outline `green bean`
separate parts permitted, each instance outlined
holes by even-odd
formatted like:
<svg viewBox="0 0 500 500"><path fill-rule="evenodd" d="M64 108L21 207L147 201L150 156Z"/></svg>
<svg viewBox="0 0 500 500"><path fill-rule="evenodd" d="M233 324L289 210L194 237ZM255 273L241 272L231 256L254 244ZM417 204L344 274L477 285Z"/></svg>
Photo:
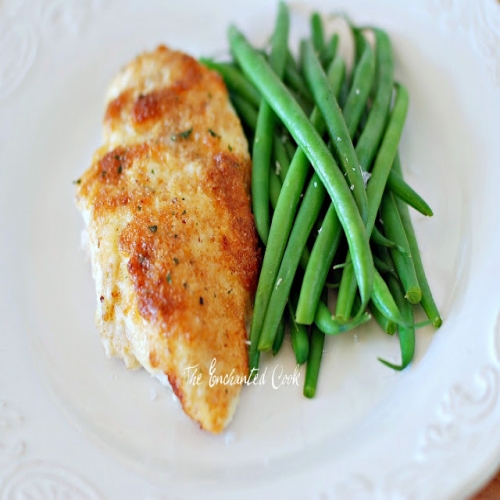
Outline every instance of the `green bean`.
<svg viewBox="0 0 500 500"><path fill-rule="evenodd" d="M413 319L413 312L410 304L404 297L400 283L399 276L394 272L395 266L389 251L386 247L377 247L376 249L378 257L383 264L392 271L387 278L387 283L389 290L394 298L397 306L403 316L409 325L405 326L398 325L398 330L411 328L415 327ZM404 330L403 333L403 345L406 341L411 336L411 333Z"/></svg>
<svg viewBox="0 0 500 500"><path fill-rule="evenodd" d="M366 189L368 202L368 217L366 229L367 234L371 236L388 176L396 155L399 142L406 117L409 99L407 89L399 83L396 87L396 96L395 101L383 139L375 160L371 176L369 180ZM347 319L350 315L353 301L356 289L356 285L351 274L346 274L346 269L343 274L337 303L336 316L340 319ZM344 280L349 280L349 282L343 285Z"/></svg>
<svg viewBox="0 0 500 500"><path fill-rule="evenodd" d="M326 74L327 80L335 97L339 92L345 77L346 69L344 60L340 57L338 57L333 60L328 69Z"/></svg>
<svg viewBox="0 0 500 500"><path fill-rule="evenodd" d="M309 355L307 360L305 382L303 392L304 396L308 398L314 398L316 391L320 367L324 346L325 334L315 326L313 326L311 334Z"/></svg>
<svg viewBox="0 0 500 500"><path fill-rule="evenodd" d="M375 60L373 51L360 32L357 41L357 47L362 47L360 59L355 70L352 86L343 113L351 137L354 135L373 83L375 68ZM319 255L310 264L313 268L304 276L303 287L299 301L298 316L300 321L308 324L312 320L322 287L321 280L326 278L331 261L327 258L320 260ZM333 245L338 236L336 232L327 231L321 240L322 245L326 247ZM330 248L334 252L334 245ZM330 240L325 239L328 235ZM353 292L356 287L352 286Z"/></svg>
<svg viewBox="0 0 500 500"><path fill-rule="evenodd" d="M231 100L239 116L253 132L255 131L257 120L257 111L250 103L240 96L236 94L231 94ZM276 166L280 180L283 182L290 165L289 157L282 139L275 133L273 139L273 150L275 158Z"/></svg>
<svg viewBox="0 0 500 500"><path fill-rule="evenodd" d="M306 246L303 250L300 259L299 264L301 268L305 270L307 267L310 257L310 252L308 247Z"/></svg>
<svg viewBox="0 0 500 500"><path fill-rule="evenodd" d="M384 273L391 273L397 276L394 264L390 255L388 246L383 245L375 244L372 245L372 250L374 257L374 263L376 260L379 272Z"/></svg>
<svg viewBox="0 0 500 500"><path fill-rule="evenodd" d="M275 134L273 142L273 149L276 168L277 174L283 184L284 181L290 165L290 161L284 145L282 140Z"/></svg>
<svg viewBox="0 0 500 500"><path fill-rule="evenodd" d="M289 94L290 94L301 108L303 112L307 115L311 113L314 106L314 103L308 99L303 97L303 95L291 89L288 89Z"/></svg>
<svg viewBox="0 0 500 500"><path fill-rule="evenodd" d="M344 82L337 100L340 107L342 110L344 107L349 93L350 85L350 81L349 74L348 74Z"/></svg>
<svg viewBox="0 0 500 500"><path fill-rule="evenodd" d="M372 315L383 331L390 335L394 335L397 329L397 324L394 322L386 318L378 309L372 301L370 303L370 311Z"/></svg>
<svg viewBox="0 0 500 500"><path fill-rule="evenodd" d="M219 63L209 59L201 58L200 63L209 68L216 71L220 74L228 88L234 91L248 101L249 103L258 108L260 106L261 98L259 91L249 81L234 65L226 63Z"/></svg>
<svg viewBox="0 0 500 500"><path fill-rule="evenodd" d="M375 29L376 45L376 70L377 74L376 83L376 92L371 109L368 116L367 122L362 132L356 145L356 153L360 164L364 171L369 171L374 157L375 157L380 142L383 136L387 117L389 113L392 96L394 77L394 68L391 44L389 38L385 32L379 29Z"/></svg>
<svg viewBox="0 0 500 500"><path fill-rule="evenodd" d="M264 255L255 301L250 336L251 343L249 356L251 369L255 371L258 365L259 353L257 346L269 301L273 287L292 227L297 207L301 198L306 177L309 170L309 161L301 148L295 150L289 170L285 179L283 193L280 193L279 202L276 207L271 226L267 249ZM333 88L337 89L341 83L346 68L340 59L334 61L329 70L328 77ZM324 132L325 126L319 110L315 109L311 115L310 121L321 136ZM302 253L300 263L302 267L307 267L308 251L306 247ZM285 146L292 143L286 141Z"/></svg>
<svg viewBox="0 0 500 500"><path fill-rule="evenodd" d="M272 290L286 246L309 169L309 162L303 150L299 148L293 157L275 209L269 235L268 243L263 260L257 289L255 297L254 308L250 332L250 346L249 353L250 369L255 371L258 366L260 353L257 347L269 300ZM324 129L324 123L318 110L316 108L311 115L311 122L322 134Z"/></svg>
<svg viewBox="0 0 500 500"><path fill-rule="evenodd" d="M343 113L350 136L353 138L356 132L372 88L375 76L375 55L370 45L364 38L363 34L357 30L354 31L357 49L362 48L361 56L355 68L352 84L343 109Z"/></svg>
<svg viewBox="0 0 500 500"><path fill-rule="evenodd" d="M389 267L385 262L375 255L374 256L374 263L376 268L379 272L380 273L384 273L384 274L388 273L393 275L397 277L398 276L396 271L394 267Z"/></svg>
<svg viewBox="0 0 500 500"><path fill-rule="evenodd" d="M368 303L373 285L373 261L366 232L362 220L351 193L342 175L324 142L290 94L261 56L255 51L240 32L234 26L229 29L230 44L237 60L243 70L262 93L265 98L271 105L283 123L287 127L297 143L302 148L314 167L332 200L352 251L352 260L364 307Z"/></svg>
<svg viewBox="0 0 500 500"><path fill-rule="evenodd" d="M306 268L306 274L304 278L300 293L299 304L297 308L297 315L299 315L299 306L301 318L298 322L304 324L312 324L317 304L319 300L327 274L342 234L341 227L334 207L331 203L326 215L313 248L314 255L313 262L310 258ZM345 64L341 58L336 58L330 66L327 76L332 88L334 95L338 95L345 73ZM325 252L327 255L325 259Z"/></svg>
<svg viewBox="0 0 500 500"><path fill-rule="evenodd" d="M357 288L356 280L354 274L354 270L352 266L346 266L343 270L338 293L335 314L336 318L340 321L346 322L350 316L352 310ZM350 261L350 256L348 253L346 261Z"/></svg>
<svg viewBox="0 0 500 500"><path fill-rule="evenodd" d="M406 183L402 177L398 175L392 170L388 178L387 183L388 188L400 199L425 216L432 216L433 214L432 210L422 197L417 193Z"/></svg>
<svg viewBox="0 0 500 500"><path fill-rule="evenodd" d="M268 102L262 100L259 109L252 154L252 176L251 180L252 198L252 206L256 228L262 242L266 245L268 238L270 226L269 201L269 170L272 148L272 139L274 134L275 114ZM289 23L288 10L284 3L280 2L274 35L269 60L270 66L279 79L283 76L286 58Z"/></svg>
<svg viewBox="0 0 500 500"><path fill-rule="evenodd" d="M272 143L272 139L274 131L274 113L267 103L263 101L259 109L258 118L253 145L252 158L252 183L251 187L252 195L252 209L254 216L255 225L261 241L266 245L267 243L270 224L270 219L268 202L269 198L269 171Z"/></svg>
<svg viewBox="0 0 500 500"><path fill-rule="evenodd" d="M355 298L353 303L355 308L359 309L361 307L361 303L360 298L358 293L357 295L356 293Z"/></svg>
<svg viewBox="0 0 500 500"><path fill-rule="evenodd" d="M402 315L386 283L380 275L377 270L375 270L374 277L374 284L372 298L373 303L384 316L395 323L406 326L411 326Z"/></svg>
<svg viewBox="0 0 500 500"><path fill-rule="evenodd" d="M388 280L388 285L405 320L405 321L409 326L398 325L398 334L400 343L401 355L402 360L400 365L396 365L382 359L378 358L382 363L391 368L400 371L407 367L413 358L415 349L415 330L413 316L413 312L411 304L405 299L404 294L399 281L391 275Z"/></svg>
<svg viewBox="0 0 500 500"><path fill-rule="evenodd" d="M257 123L257 111L255 107L248 101L237 94L231 94L231 101L240 119L253 131L255 131Z"/></svg>
<svg viewBox="0 0 500 500"><path fill-rule="evenodd" d="M425 273L412 223L409 214L408 206L398 199L396 199L396 204L404 227L414 264L417 277L422 293L421 305L429 319L432 321L433 326L437 328L441 326L442 320L435 302ZM398 154L394 162L393 169L398 175L402 176L402 170Z"/></svg>
<svg viewBox="0 0 500 500"><path fill-rule="evenodd" d="M269 350L272 346L279 320L285 308L302 252L305 247L310 233L321 208L326 195L326 191L316 171L309 182L287 245L268 305L258 345L260 351Z"/></svg>
<svg viewBox="0 0 500 500"><path fill-rule="evenodd" d="M309 342L308 329L303 325L297 324L292 305L289 300L288 304L288 308L290 320L290 330L292 346L296 359L297 364L301 365L306 362L309 352Z"/></svg>
<svg viewBox="0 0 500 500"><path fill-rule="evenodd" d="M334 319L327 305L320 299L315 315L314 324L323 332L328 335L337 335L346 332L359 326L365 323L371 319L371 315L365 312L358 317L349 322L339 322L338 320Z"/></svg>
<svg viewBox="0 0 500 500"><path fill-rule="evenodd" d="M297 148L292 139L289 135L287 131L282 137L282 140L286 150L289 158L293 158L297 149Z"/></svg>
<svg viewBox="0 0 500 500"><path fill-rule="evenodd" d="M403 225L392 194L390 191L386 191L382 199L381 208L381 214L384 225L384 229L389 238L405 249L406 255L394 249L389 249L399 276L406 293L406 298L413 304L419 303L422 297L422 293L419 285L409 247L409 245Z"/></svg>
<svg viewBox="0 0 500 500"><path fill-rule="evenodd" d="M311 38L314 50L319 57L323 57L322 56L325 50L325 46L323 24L322 19L318 12L313 12L310 19L311 31Z"/></svg>
<svg viewBox="0 0 500 500"><path fill-rule="evenodd" d="M320 297L330 268L342 235L341 226L333 205L330 204L313 247L307 268L302 282L296 315L298 322L304 324L312 324Z"/></svg>
<svg viewBox="0 0 500 500"><path fill-rule="evenodd" d="M276 336L273 343L272 351L274 356L278 353L283 343L284 338L285 334L285 327L286 317L285 319L286 314L283 314L283 315L280 321Z"/></svg>
<svg viewBox="0 0 500 500"><path fill-rule="evenodd" d="M305 274L300 295L298 313L299 321L309 325L313 320L319 297L340 237L340 225L330 213L330 218L325 220L322 226L326 230L324 234L318 236L318 252L324 252L325 258L318 254L310 261L311 270ZM374 77L374 57L372 49L366 41L358 38L357 46L364 44L360 61L356 67L353 85L343 112L346 124L351 124L353 131L348 130L352 137L359 121L356 114L362 112L368 98ZM332 223L336 227L334 232L331 227Z"/></svg>
<svg viewBox="0 0 500 500"><path fill-rule="evenodd" d="M347 178L355 200L364 221L366 221L367 213L367 202L362 173L343 115L335 96L312 45L310 42L306 42L305 50L304 69L306 80L326 123L328 132L334 149L340 164Z"/></svg>
<svg viewBox="0 0 500 500"><path fill-rule="evenodd" d="M379 311L389 320L399 324L404 324L404 320L384 280L375 267L372 296L371 299ZM356 284L355 280L351 278L352 275L350 270L353 266L347 266L342 274L342 279L340 282L339 293L337 299L337 304L336 317L338 322L345 322L348 316L340 316L337 311L339 310L343 311L344 303L339 308L339 300L347 300L343 297L347 297L351 302L348 304L351 309L356 295ZM344 280L344 275L348 278Z"/></svg>
<svg viewBox="0 0 500 500"><path fill-rule="evenodd" d="M270 170L269 173L269 200L274 211L275 210L278 202L279 197L282 187L281 182L279 178L274 171Z"/></svg>
<svg viewBox="0 0 500 500"><path fill-rule="evenodd" d="M312 98L308 88L296 66L295 61L290 51L288 51L285 69L284 78L285 83L292 89L305 98L310 101L312 101Z"/></svg>
<svg viewBox="0 0 500 500"><path fill-rule="evenodd" d="M324 55L322 60L324 68L328 68L336 56L339 38L338 34L334 33L329 40L325 46Z"/></svg>
<svg viewBox="0 0 500 500"><path fill-rule="evenodd" d="M378 245L384 246L388 248L395 249L404 255L409 255L409 251L402 246L387 238L380 232L376 225L372 228L371 240Z"/></svg>
<svg viewBox="0 0 500 500"><path fill-rule="evenodd" d="M334 207L331 203L324 218L318 230L318 236L314 245L313 250L315 254L312 263L309 258L304 266L305 259L301 259L301 267L307 271L302 282L299 301L301 319L298 323L307 324L312 324L320 296L331 264L338 244L342 235L341 226ZM345 64L342 58L336 58L330 65L327 76L335 95L338 95L345 75ZM299 314L299 308L297 308L297 314Z"/></svg>
<svg viewBox="0 0 500 500"><path fill-rule="evenodd" d="M415 330L428 326L432 325L432 321L430 320L424 320L426 321L419 322L414 324Z"/></svg>
<svg viewBox="0 0 500 500"><path fill-rule="evenodd" d="M277 205L282 186L280 180L274 172L270 171L269 175L270 175L269 183L270 191L270 203L274 211ZM301 255L299 265L304 269L306 269L310 258L310 254L309 250L306 246L303 250Z"/></svg>
<svg viewBox="0 0 500 500"><path fill-rule="evenodd" d="M345 269L344 268L351 265L351 262L344 262L342 263L336 264L333 266L333 270Z"/></svg>
<svg viewBox="0 0 500 500"><path fill-rule="evenodd" d="M283 182L290 165L290 161L283 140L275 132L273 140L273 149L276 165L276 170L278 171L279 179ZM257 120L257 110L247 101L240 96L233 94L231 96L231 100L238 114L252 131L255 131ZM271 201L274 197L270 194Z"/></svg>
<svg viewBox="0 0 500 500"><path fill-rule="evenodd" d="M399 279L393 260L389 252L389 248L385 246L379 245L373 245L374 259L377 263L377 268L380 272L387 273L391 274L398 279Z"/></svg>

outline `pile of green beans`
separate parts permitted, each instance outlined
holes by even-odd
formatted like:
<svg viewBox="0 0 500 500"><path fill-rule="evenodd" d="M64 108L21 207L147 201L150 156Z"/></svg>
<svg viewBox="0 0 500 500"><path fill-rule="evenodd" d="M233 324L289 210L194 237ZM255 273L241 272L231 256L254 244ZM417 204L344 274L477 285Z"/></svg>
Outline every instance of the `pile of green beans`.
<svg viewBox="0 0 500 500"><path fill-rule="evenodd" d="M288 45L289 25L289 8L282 2L279 7L269 51L253 47L236 27L230 26L228 34L233 61L224 63L202 58L202 63L220 74L228 87L232 103L241 120L252 148L252 205L256 226L264 251L250 332L249 363L250 373L257 373L261 353L267 351L278 354L288 331L297 364L307 364L303 394L310 398L315 396L323 349L326 338L351 330L373 318L388 335L398 335L401 352L401 365L379 360L392 369L402 370L412 361L415 348L415 308L420 305L434 327L441 326L441 318L425 275L409 213L409 206L427 216L433 216L431 208L404 180L398 149L410 100L406 88L394 79L394 64L391 42L387 33L380 29L349 26L355 49L354 65L349 75L337 48L341 41L338 32L326 39L322 17L316 11L310 18L311 36L301 41L297 60ZM337 288L335 315L330 304ZM375 43L369 43L367 31L372 31Z"/></svg>

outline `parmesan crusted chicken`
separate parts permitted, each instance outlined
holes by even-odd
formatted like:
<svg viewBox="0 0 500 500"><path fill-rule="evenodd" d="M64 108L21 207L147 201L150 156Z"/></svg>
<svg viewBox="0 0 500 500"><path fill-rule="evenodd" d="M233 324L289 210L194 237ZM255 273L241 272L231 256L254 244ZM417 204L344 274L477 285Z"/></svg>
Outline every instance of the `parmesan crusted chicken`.
<svg viewBox="0 0 500 500"><path fill-rule="evenodd" d="M109 90L104 121L104 144L95 154L91 166L80 179L77 189L77 203L87 226L97 297L96 320L107 355L122 358L128 368L143 367L164 383L168 381L186 413L204 429L216 433L221 432L232 418L243 382L248 374L247 327L257 280L259 261L258 245L249 199L250 160L246 140L221 78L185 54L161 46L154 51L139 56L116 77Z"/></svg>

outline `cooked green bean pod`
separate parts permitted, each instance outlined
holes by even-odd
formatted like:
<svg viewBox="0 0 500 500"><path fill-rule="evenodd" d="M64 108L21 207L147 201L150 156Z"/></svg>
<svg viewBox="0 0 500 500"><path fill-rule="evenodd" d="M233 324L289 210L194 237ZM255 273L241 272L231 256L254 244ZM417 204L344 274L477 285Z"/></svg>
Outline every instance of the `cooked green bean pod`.
<svg viewBox="0 0 500 500"><path fill-rule="evenodd" d="M388 178L387 183L388 188L400 199L421 213L426 216L432 216L433 214L432 210L425 200L406 183L402 177L396 174L394 170L392 170Z"/></svg>
<svg viewBox="0 0 500 500"><path fill-rule="evenodd" d="M271 293L286 246L309 169L309 162L304 152L299 148L293 157L275 209L269 235L268 244L264 256L254 303L254 309L250 332L250 339L251 343L249 353L250 370L257 369L259 361L259 351L257 347ZM322 133L324 129L324 123L318 110L314 110L311 116L311 123Z"/></svg>
<svg viewBox="0 0 500 500"><path fill-rule="evenodd" d="M371 176L367 185L368 213L368 217L366 229L368 235L371 235L377 217L378 211L389 173L395 158L407 112L409 99L407 89L399 83L396 87L396 96L394 106L379 150L376 157ZM346 320L350 316L353 302L356 290L356 285L351 274L346 274L347 267L343 274L337 303L336 316L340 319ZM351 254L349 254L347 261L351 259ZM345 285L342 282L349 280Z"/></svg>
<svg viewBox="0 0 500 500"><path fill-rule="evenodd" d="M295 61L292 54L288 50L284 76L284 81L288 86L289 88L293 90L307 100L312 102L312 97L306 84L296 65Z"/></svg>
<svg viewBox="0 0 500 500"><path fill-rule="evenodd" d="M414 357L415 345L415 329L413 315L413 310L411 305L406 299L402 288L399 281L392 276L388 276L388 285L391 292L394 297L399 308L405 320L406 326L398 325L398 335L400 343L401 355L401 365L396 365L380 358L378 358L382 363L391 368L400 371L407 367Z"/></svg>
<svg viewBox="0 0 500 500"><path fill-rule="evenodd" d="M391 43L387 34L383 31L379 29L375 29L376 46L375 50L376 58L376 91L367 121L356 145L356 153L360 164L364 171L370 171L372 162L376 155L379 145L384 133L387 118L389 114L394 82L394 67Z"/></svg>
<svg viewBox="0 0 500 500"><path fill-rule="evenodd" d="M311 398L315 396L323 351L325 338L325 334L320 329L313 325L312 329L310 342L309 355L307 360L305 382L303 392L304 396Z"/></svg>
<svg viewBox="0 0 500 500"><path fill-rule="evenodd" d="M309 336L307 327L296 322L295 316L292 305L289 300L288 304L288 308L290 320L290 331L292 346L296 359L297 364L301 365L307 361L310 346L309 341Z"/></svg>
<svg viewBox="0 0 500 500"><path fill-rule="evenodd" d="M373 228L371 236L371 241L379 245L384 246L388 248L392 248L396 249L400 252L405 255L409 255L408 250L389 239L380 232L376 225Z"/></svg>
<svg viewBox="0 0 500 500"><path fill-rule="evenodd" d="M322 60L324 68L328 68L333 60L335 59L337 52L339 37L337 33L334 33L326 44L325 47L324 53Z"/></svg>
<svg viewBox="0 0 500 500"><path fill-rule="evenodd" d="M251 104L257 108L260 106L261 98L259 91L255 87L233 64L217 62L206 58L200 58L200 63L209 68L216 71L220 74L228 88L241 96Z"/></svg>
<svg viewBox="0 0 500 500"><path fill-rule="evenodd" d="M277 205L282 186L281 182L279 178L274 171L269 171L269 200L274 211Z"/></svg>
<svg viewBox="0 0 500 500"><path fill-rule="evenodd" d="M302 284L297 311L298 322L302 324L312 324L316 310L326 279L329 270L342 234L340 222L335 211L335 207L331 204L318 230L318 235L314 244L312 253L306 269L306 273L303 279ZM336 58L328 70L327 76L333 92L336 97L339 93L345 73L345 65L342 59Z"/></svg>
<svg viewBox="0 0 500 500"><path fill-rule="evenodd" d="M406 318L404 318L389 289L386 283L376 269L375 271L375 275L372 300L377 309L388 319L399 325L410 326Z"/></svg>
<svg viewBox="0 0 500 500"><path fill-rule="evenodd" d="M375 79L375 56L373 50L362 34L359 30L354 30L357 49L361 51L361 56L355 68L351 86L348 96L343 109L343 113L350 136L353 138L357 130Z"/></svg>
<svg viewBox="0 0 500 500"><path fill-rule="evenodd" d="M327 305L321 299L317 306L314 323L321 331L328 335L337 335L353 329L367 322L371 319L371 315L365 312L358 317L349 322L340 322L333 317Z"/></svg>
<svg viewBox="0 0 500 500"><path fill-rule="evenodd" d="M282 139L277 135L275 134L273 141L273 149L275 164L275 170L281 181L283 184L290 165L290 161Z"/></svg>
<svg viewBox="0 0 500 500"><path fill-rule="evenodd" d="M261 100L255 132L252 155L252 207L256 228L262 242L266 245L268 240L270 225L269 200L269 172L275 123L275 114L267 100ZM289 19L288 10L284 4L280 1L269 61L270 66L278 78L282 78L285 69L286 55L288 51L288 41Z"/></svg>
<svg viewBox="0 0 500 500"><path fill-rule="evenodd" d="M394 335L397 330L397 324L389 319L380 312L375 304L371 301L369 306L370 312L376 321L383 331L390 335Z"/></svg>
<svg viewBox="0 0 500 500"><path fill-rule="evenodd" d="M361 217L351 192L335 161L324 142L286 88L266 62L252 47L241 33L234 26L229 29L230 44L233 52L242 69L262 93L267 102L271 105L283 123L287 127L297 143L308 157L331 198L351 249L351 257L364 307L370 299L373 284L373 260L366 231Z"/></svg>
<svg viewBox="0 0 500 500"><path fill-rule="evenodd" d="M315 171L310 180L296 218L276 279L269 301L259 340L258 348L261 352L271 349L279 322L285 308L302 252L306 245L310 233L319 214L326 195L326 191Z"/></svg>
<svg viewBox="0 0 500 500"><path fill-rule="evenodd" d="M382 260L375 254L374 255L374 260L375 266L379 273L384 274L389 273L397 277L398 276L394 266L390 267ZM388 247L384 247L385 250Z"/></svg>
<svg viewBox="0 0 500 500"><path fill-rule="evenodd" d="M324 32L322 18L318 12L313 12L310 19L311 31L311 38L314 49L319 56L323 54L325 47Z"/></svg>
<svg viewBox="0 0 500 500"><path fill-rule="evenodd" d="M433 297L426 275L421 258L417 241L409 213L408 206L400 200L396 198L396 202L401 219L404 227L414 264L417 277L422 293L421 305L428 317L432 322L433 326L437 328L441 326L442 320L438 309ZM393 166L393 170L402 177L402 171L399 156L398 154Z"/></svg>
<svg viewBox="0 0 500 500"><path fill-rule="evenodd" d="M313 247L307 268L302 283L297 310L297 322L304 324L313 324L316 311L327 276L342 236L341 226L334 207L331 203L324 218L319 232Z"/></svg>
<svg viewBox="0 0 500 500"><path fill-rule="evenodd" d="M412 257L410 253L409 244L406 235L393 195L390 191L386 191L383 196L381 204L381 214L384 226L384 230L388 237L399 246L405 249L405 254L393 248L389 250L401 281L406 293L406 298L413 304L419 303L422 296L421 288L418 282Z"/></svg>
<svg viewBox="0 0 500 500"><path fill-rule="evenodd" d="M300 148L295 151L283 187L283 193L280 193L279 201L276 206L271 226L267 248L265 252L255 299L250 335L251 344L249 357L251 370L258 368L259 354L257 346L272 290L293 224L297 207L301 198L304 185L310 165L304 151ZM328 74L331 85L335 88L339 87L346 69L341 59L333 61ZM325 124L318 109L312 111L310 122L317 130L321 136L325 129ZM300 264L304 267L307 266L307 247L302 253Z"/></svg>
<svg viewBox="0 0 500 500"><path fill-rule="evenodd" d="M316 242L317 250L313 247L312 258L310 262L311 267L304 276L297 313L298 321L308 325L313 321L317 304L332 261L341 236L341 229L339 221L334 212L329 209L322 225L322 234L319 234ZM357 39L357 46L362 54L354 72L353 85L348 97L348 104L344 107L343 114L346 124L351 126L354 130L349 132L352 138L359 121L357 114L366 104L373 83L374 73L374 57L372 49L360 33Z"/></svg>
<svg viewBox="0 0 500 500"><path fill-rule="evenodd" d="M231 94L231 101L237 113L240 118L250 129L253 133L255 131L257 124L257 119L258 113L256 108L248 101L239 95L237 94Z"/></svg>
<svg viewBox="0 0 500 500"><path fill-rule="evenodd" d="M346 123L334 93L322 68L321 63L316 54L312 43L306 42L305 48L304 69L306 80L313 95L316 103L324 118L334 151L348 181L353 195L362 217L366 222L367 212L367 202L362 173Z"/></svg>
<svg viewBox="0 0 500 500"><path fill-rule="evenodd" d="M272 348L272 352L274 356L278 354L279 350L280 350L284 340L286 325L286 314L283 314L283 315L280 321L276 336L275 337Z"/></svg>

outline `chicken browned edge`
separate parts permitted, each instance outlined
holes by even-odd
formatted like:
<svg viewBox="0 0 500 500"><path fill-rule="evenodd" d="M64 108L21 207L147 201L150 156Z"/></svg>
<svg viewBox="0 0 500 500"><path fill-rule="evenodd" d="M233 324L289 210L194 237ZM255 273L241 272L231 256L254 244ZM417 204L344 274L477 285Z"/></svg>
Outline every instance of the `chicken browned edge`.
<svg viewBox="0 0 500 500"><path fill-rule="evenodd" d="M139 56L116 77L109 90L104 121L104 144L96 151L91 165L78 182L77 202L86 223L97 294L96 320L107 355L121 357L129 368L143 367L164 382L168 381L186 413L207 430L216 433L222 431L232 417L244 379L248 375L247 332L258 275L260 259L249 194L251 166L247 143L238 118L232 109L223 80L188 55L160 46L155 51Z"/></svg>

